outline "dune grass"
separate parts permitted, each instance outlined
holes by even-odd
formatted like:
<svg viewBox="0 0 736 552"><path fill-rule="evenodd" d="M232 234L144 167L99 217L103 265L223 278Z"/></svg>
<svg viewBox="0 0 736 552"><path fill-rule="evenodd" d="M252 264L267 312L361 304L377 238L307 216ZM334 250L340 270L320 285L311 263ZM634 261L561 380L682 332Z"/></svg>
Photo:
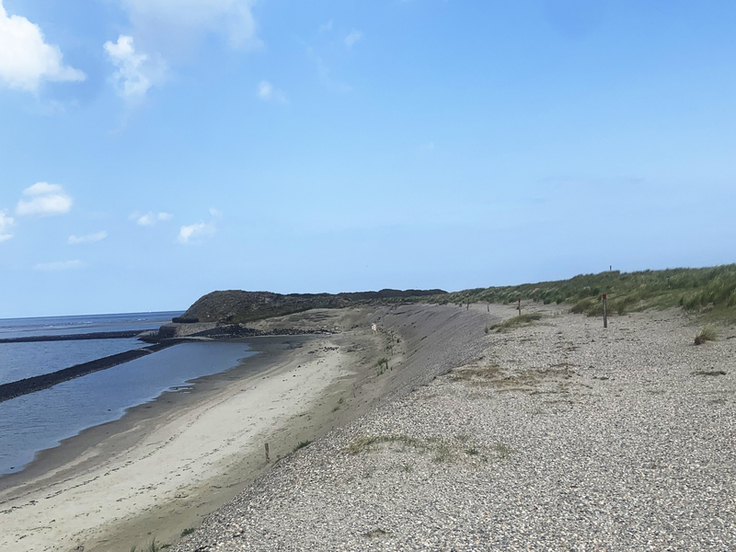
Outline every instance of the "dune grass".
<svg viewBox="0 0 736 552"><path fill-rule="evenodd" d="M591 316L602 315L602 294L607 294L607 309L609 314L621 314L653 308L662 309L679 306L690 312L701 314L710 319L736 323L736 264L704 268L680 268L623 273L618 271L608 271L597 274L580 275L564 280L507 286L471 289L433 297L434 302L445 304L462 304L483 302L502 303L514 303L520 299L549 304L563 304L574 312L583 313Z"/></svg>
<svg viewBox="0 0 736 552"><path fill-rule="evenodd" d="M514 328L528 325L542 318L542 313L525 313L508 319L501 323L490 326L490 329L499 332L509 330Z"/></svg>
<svg viewBox="0 0 736 552"><path fill-rule="evenodd" d="M713 326L707 324L701 331L697 336L696 334L694 341L695 345L700 345L709 341L715 341L718 336L717 332Z"/></svg>

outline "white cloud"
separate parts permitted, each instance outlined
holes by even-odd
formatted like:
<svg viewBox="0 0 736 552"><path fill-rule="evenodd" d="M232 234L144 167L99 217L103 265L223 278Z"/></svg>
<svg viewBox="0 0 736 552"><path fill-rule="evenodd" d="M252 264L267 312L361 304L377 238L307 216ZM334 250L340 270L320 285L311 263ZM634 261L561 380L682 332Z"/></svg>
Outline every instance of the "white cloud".
<svg viewBox="0 0 736 552"><path fill-rule="evenodd" d="M186 226L181 226L178 238L179 243L186 244L194 243L204 238L212 236L216 231L215 223L205 223L202 222Z"/></svg>
<svg viewBox="0 0 736 552"><path fill-rule="evenodd" d="M73 260L69 261L63 261L44 263L35 264L34 269L40 271L60 271L81 268L83 264L80 260Z"/></svg>
<svg viewBox="0 0 736 552"><path fill-rule="evenodd" d="M96 242L105 239L108 235L106 231L102 231L97 233L81 236L77 236L73 235L69 236L68 241L69 245L74 245L82 243L92 242Z"/></svg>
<svg viewBox="0 0 736 552"><path fill-rule="evenodd" d="M13 237L13 234L8 232L8 228L14 225L14 219L6 215L4 211L0 211L0 242L5 241Z"/></svg>
<svg viewBox="0 0 736 552"><path fill-rule="evenodd" d="M353 30L346 36L344 41L347 46L351 48L357 42L362 39L363 35L362 31Z"/></svg>
<svg viewBox="0 0 736 552"><path fill-rule="evenodd" d="M103 46L113 64L118 69L112 76L112 81L119 95L126 100L134 102L139 101L144 98L147 91L152 85L161 83L164 79L166 68L165 63L157 56L152 57L144 53L136 53L132 36L120 35L116 43L107 40Z"/></svg>
<svg viewBox="0 0 736 552"><path fill-rule="evenodd" d="M57 184L50 184L46 182L37 182L37 183L29 187L24 190L24 194L33 196L57 193L61 193L63 191L61 186Z"/></svg>
<svg viewBox="0 0 736 552"><path fill-rule="evenodd" d="M162 212L157 213L151 212L142 215L138 212L134 212L128 217L132 220L135 220L138 225L145 226L151 226L156 224L159 222L163 222L171 220L174 216L170 213Z"/></svg>
<svg viewBox="0 0 736 552"><path fill-rule="evenodd" d="M222 218L223 212L218 209L214 207L209 207L209 211L212 216L217 219Z"/></svg>
<svg viewBox="0 0 736 552"><path fill-rule="evenodd" d="M261 99L265 101L269 101L273 99L281 103L286 103L286 98L282 91L274 88L270 82L263 80L258 85L258 95Z"/></svg>
<svg viewBox="0 0 736 552"><path fill-rule="evenodd" d="M327 32L333 29L333 20L331 20L326 23L321 25L320 24L319 31L321 33Z"/></svg>
<svg viewBox="0 0 736 552"><path fill-rule="evenodd" d="M0 0L0 84L12 88L32 92L37 90L42 81L46 80L55 82L70 81L83 81L87 76L81 71L63 64L61 51L58 46L46 44L41 29L24 17L15 15L9 17Z"/></svg>
<svg viewBox="0 0 736 552"><path fill-rule="evenodd" d="M127 11L135 29L135 35L143 37L147 43L156 44L162 51L189 47L202 33L217 33L226 35L232 47L257 48L263 45L256 35L256 23L252 13L252 7L257 0L119 0Z"/></svg>
<svg viewBox="0 0 736 552"><path fill-rule="evenodd" d="M32 198L28 200L21 199L16 206L16 214L20 216L37 214L42 216L49 215L63 214L69 211L72 205L72 199L65 193L60 185L56 184L49 184L45 182L39 182L23 190L23 194Z"/></svg>
<svg viewBox="0 0 736 552"><path fill-rule="evenodd" d="M268 100L271 98L273 92L273 88L271 84L267 81L261 81L258 86L258 94L261 99Z"/></svg>

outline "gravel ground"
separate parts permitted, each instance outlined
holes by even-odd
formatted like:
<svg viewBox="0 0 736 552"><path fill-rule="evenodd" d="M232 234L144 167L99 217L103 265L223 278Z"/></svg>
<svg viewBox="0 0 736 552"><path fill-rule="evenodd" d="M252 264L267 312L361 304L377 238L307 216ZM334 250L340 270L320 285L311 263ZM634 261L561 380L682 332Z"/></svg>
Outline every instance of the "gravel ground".
<svg viewBox="0 0 736 552"><path fill-rule="evenodd" d="M269 473L208 519L203 526L173 549L179 552L264 550L414 550L736 551L736 328L722 329L719 341L693 346L696 328L681 311L650 312L611 318L605 331L600 320L532 304L526 309L544 312L546 317L532 325L503 332L477 330L479 320L497 315L508 318L512 312L505 306L457 309L460 317L467 316L475 330L448 336L438 328L423 341L412 317L422 316L415 308L382 317L383 327L406 339L405 363L418 383L353 422L277 463ZM432 366L422 375L415 366ZM440 346L423 346L430 339Z"/></svg>

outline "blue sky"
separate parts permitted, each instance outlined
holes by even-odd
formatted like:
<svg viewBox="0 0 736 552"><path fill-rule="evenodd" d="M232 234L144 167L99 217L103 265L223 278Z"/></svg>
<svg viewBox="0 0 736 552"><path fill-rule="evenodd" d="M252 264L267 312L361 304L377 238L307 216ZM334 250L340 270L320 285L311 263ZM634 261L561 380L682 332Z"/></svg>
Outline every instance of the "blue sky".
<svg viewBox="0 0 736 552"><path fill-rule="evenodd" d="M735 263L736 259L736 2L542 0L513 2L444 0L356 0L287 2L282 0L0 0L0 317L186 309L200 295L216 289L270 290L283 293L438 287L451 290L563 278L608 269L632 270Z"/></svg>

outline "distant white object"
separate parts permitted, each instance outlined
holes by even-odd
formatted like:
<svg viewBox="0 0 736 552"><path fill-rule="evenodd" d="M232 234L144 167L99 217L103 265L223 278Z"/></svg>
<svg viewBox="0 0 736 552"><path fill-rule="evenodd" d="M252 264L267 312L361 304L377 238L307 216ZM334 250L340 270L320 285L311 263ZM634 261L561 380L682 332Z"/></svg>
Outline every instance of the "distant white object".
<svg viewBox="0 0 736 552"><path fill-rule="evenodd" d="M377 325L376 323L372 323L371 326L371 330L372 328L373 333L377 333Z"/></svg>

